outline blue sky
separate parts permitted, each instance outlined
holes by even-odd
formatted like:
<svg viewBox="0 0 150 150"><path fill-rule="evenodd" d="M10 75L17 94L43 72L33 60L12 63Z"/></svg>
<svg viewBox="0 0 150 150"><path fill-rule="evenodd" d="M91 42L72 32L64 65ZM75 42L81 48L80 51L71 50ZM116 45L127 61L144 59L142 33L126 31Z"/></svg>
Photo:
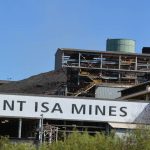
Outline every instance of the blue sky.
<svg viewBox="0 0 150 150"><path fill-rule="evenodd" d="M0 0L0 50L1 54L0 65L0 80L5 80L9 79L14 80L20 80L40 73L49 71L54 69L54 58L56 50L60 47L71 48L75 48L99 50L105 50L106 40L108 38L127 38L136 40L136 52L140 53L143 46L150 46L150 1L148 0L72 0Z"/></svg>

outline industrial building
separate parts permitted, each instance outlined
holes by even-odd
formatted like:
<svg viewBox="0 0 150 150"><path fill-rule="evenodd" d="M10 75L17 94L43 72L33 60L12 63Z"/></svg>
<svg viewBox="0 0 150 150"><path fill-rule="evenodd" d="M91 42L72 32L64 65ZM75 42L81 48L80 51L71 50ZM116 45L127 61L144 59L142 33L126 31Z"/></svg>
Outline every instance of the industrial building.
<svg viewBox="0 0 150 150"><path fill-rule="evenodd" d="M87 131L91 134L95 134L97 132L104 132L108 133L111 129L115 129L119 133L123 133L125 129L135 129L139 123L149 124L149 102L140 102L144 99L140 96L137 98L137 93L145 92L143 95L149 101L149 89L150 69L150 54L148 54L148 50L143 50L142 54L135 53L135 41L128 39L108 39L106 45L106 51L65 48L58 48L55 57L55 70L47 73L43 73L23 80L7 83L0 85L0 117L0 135L8 135L12 138L31 140L39 139L51 141L64 138L75 129L79 132ZM133 111L133 107L136 109Z"/></svg>
<svg viewBox="0 0 150 150"><path fill-rule="evenodd" d="M81 96L94 97L95 91L95 87L102 84L107 86L112 85L115 87L120 86L125 87L129 87L141 83L148 81L150 77L150 54L144 54L146 53L139 54L135 53L135 43L133 40L121 39L108 39L107 44L106 51L85 50L79 49L59 48L56 53L55 58L55 68L56 70L61 68L65 69L67 77L66 91L66 95L71 96ZM63 87L64 89L64 84Z"/></svg>

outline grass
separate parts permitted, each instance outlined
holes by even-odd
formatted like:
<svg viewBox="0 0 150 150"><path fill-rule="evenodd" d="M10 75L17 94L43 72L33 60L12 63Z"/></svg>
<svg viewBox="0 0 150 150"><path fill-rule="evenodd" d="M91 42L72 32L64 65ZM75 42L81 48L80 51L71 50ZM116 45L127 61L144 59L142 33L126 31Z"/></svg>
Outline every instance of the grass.
<svg viewBox="0 0 150 150"><path fill-rule="evenodd" d="M98 133L94 136L89 135L87 132L83 133L83 134L76 132L75 132L67 137L66 140L62 141L55 142L51 144L47 143L40 145L39 150L150 150L150 130L148 129L139 129L134 132L130 133L124 137L122 138L116 137L114 133L109 134L111 135L106 135L102 133ZM11 143L7 137L1 137L0 140L0 150L37 150L35 146L35 145L27 143Z"/></svg>

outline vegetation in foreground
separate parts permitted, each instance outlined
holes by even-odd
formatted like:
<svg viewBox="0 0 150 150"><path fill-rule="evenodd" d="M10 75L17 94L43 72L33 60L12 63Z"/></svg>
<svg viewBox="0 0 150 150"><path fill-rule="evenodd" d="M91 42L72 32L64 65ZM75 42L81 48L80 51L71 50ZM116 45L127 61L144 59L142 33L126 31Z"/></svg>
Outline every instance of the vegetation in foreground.
<svg viewBox="0 0 150 150"><path fill-rule="evenodd" d="M95 136L91 136L86 133L81 134L77 132L73 133L74 134L69 135L67 139L63 141L59 141L51 144L45 143L38 148L40 150L150 150L150 131L149 129L145 129L143 130L137 130L136 132L128 133L129 134L122 138L120 138L115 136L113 133L109 135L110 136L101 133L97 133ZM35 145L27 143L11 143L7 138L3 137L1 137L0 142L0 150L37 150L37 147Z"/></svg>

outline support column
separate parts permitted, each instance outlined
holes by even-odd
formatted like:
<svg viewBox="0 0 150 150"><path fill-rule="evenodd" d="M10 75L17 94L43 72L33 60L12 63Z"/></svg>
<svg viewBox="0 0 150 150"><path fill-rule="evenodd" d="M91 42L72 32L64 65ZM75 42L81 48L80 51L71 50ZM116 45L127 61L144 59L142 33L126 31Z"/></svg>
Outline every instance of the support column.
<svg viewBox="0 0 150 150"><path fill-rule="evenodd" d="M65 86L65 96L67 96L68 90L67 83Z"/></svg>
<svg viewBox="0 0 150 150"><path fill-rule="evenodd" d="M121 64L121 56L119 54L119 65L118 69L120 70L121 66L120 68Z"/></svg>
<svg viewBox="0 0 150 150"><path fill-rule="evenodd" d="M63 132L64 136L64 142L66 139L66 121L64 121L64 134Z"/></svg>
<svg viewBox="0 0 150 150"><path fill-rule="evenodd" d="M137 55L135 58L135 70L137 70Z"/></svg>
<svg viewBox="0 0 150 150"><path fill-rule="evenodd" d="M121 68L121 55L119 55L119 56L118 69L120 70ZM118 79L119 77L119 84L121 80L121 74L119 70Z"/></svg>
<svg viewBox="0 0 150 150"><path fill-rule="evenodd" d="M107 135L110 133L110 127L108 123L106 123L105 131Z"/></svg>
<svg viewBox="0 0 150 150"><path fill-rule="evenodd" d="M146 94L146 101L149 101L149 93L148 93L150 90L149 84L146 88L147 93Z"/></svg>
<svg viewBox="0 0 150 150"><path fill-rule="evenodd" d="M80 65L81 57L81 53L79 53L79 54L78 58L79 56L78 61L78 68L79 66L78 73L78 85L80 85Z"/></svg>
<svg viewBox="0 0 150 150"><path fill-rule="evenodd" d="M150 100L149 99L149 95L147 93L146 95L146 101Z"/></svg>
<svg viewBox="0 0 150 150"><path fill-rule="evenodd" d="M77 76L78 80L77 82L79 83L77 83L79 87L80 83L80 70L78 70L78 78Z"/></svg>
<svg viewBox="0 0 150 150"><path fill-rule="evenodd" d="M101 52L101 62L100 66L101 70L102 68L103 59L102 61L103 57L102 53Z"/></svg>
<svg viewBox="0 0 150 150"><path fill-rule="evenodd" d="M81 57L81 53L79 53L79 57L78 60L79 58L78 65L80 69L80 63Z"/></svg>
<svg viewBox="0 0 150 150"><path fill-rule="evenodd" d="M62 61L61 59L62 63L61 61L61 67L65 66L64 65L64 51L62 54Z"/></svg>
<svg viewBox="0 0 150 150"><path fill-rule="evenodd" d="M38 137L39 135L38 140L41 141L41 119L39 119L38 132L39 132Z"/></svg>
<svg viewBox="0 0 150 150"><path fill-rule="evenodd" d="M21 138L22 124L22 118L20 118L19 121L18 134L18 138Z"/></svg>
<svg viewBox="0 0 150 150"><path fill-rule="evenodd" d="M40 143L44 142L43 141L43 114L41 114L41 118L39 122L40 128L39 127L40 131L40 135L39 133L40 138L38 139L40 139Z"/></svg>
<svg viewBox="0 0 150 150"><path fill-rule="evenodd" d="M121 80L121 75L119 71L118 79L119 77L119 84Z"/></svg>

